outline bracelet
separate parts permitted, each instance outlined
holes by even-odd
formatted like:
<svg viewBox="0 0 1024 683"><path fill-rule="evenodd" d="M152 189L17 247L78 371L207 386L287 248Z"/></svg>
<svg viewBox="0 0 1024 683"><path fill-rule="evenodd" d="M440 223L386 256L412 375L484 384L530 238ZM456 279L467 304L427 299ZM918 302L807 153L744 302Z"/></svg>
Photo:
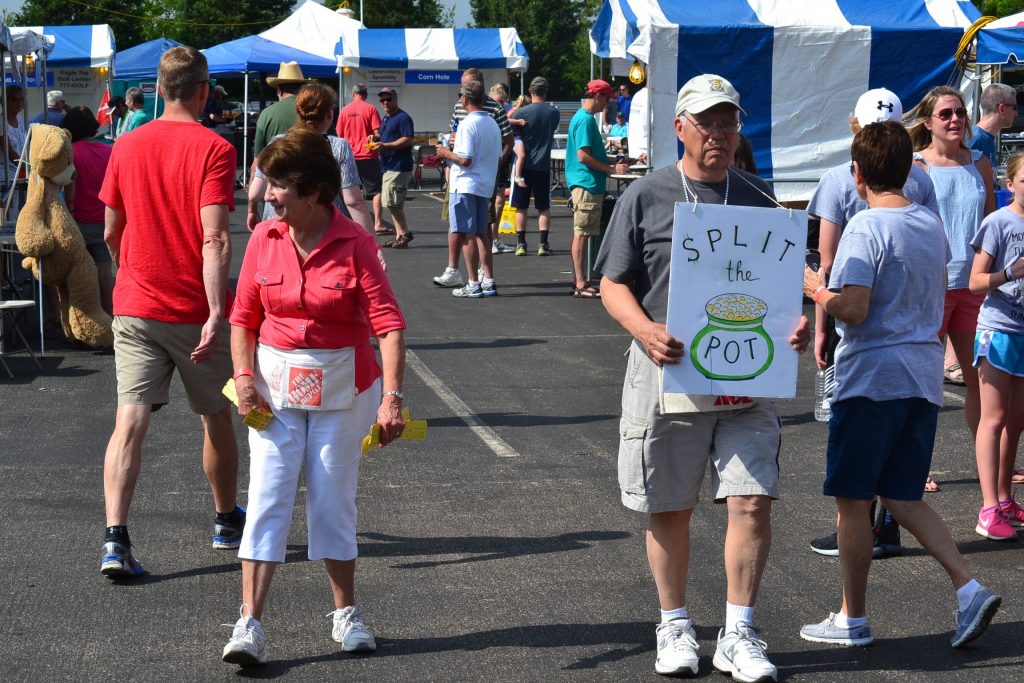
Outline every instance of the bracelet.
<svg viewBox="0 0 1024 683"><path fill-rule="evenodd" d="M1011 266L1008 266L1002 270L1007 282L1012 282L1016 279L1012 277L1012 273Z"/></svg>
<svg viewBox="0 0 1024 683"><path fill-rule="evenodd" d="M401 391L395 390L397 391L389 391L383 392L382 397L391 396L395 396L400 400L404 400L404 395Z"/></svg>
<svg viewBox="0 0 1024 683"><path fill-rule="evenodd" d="M237 370L233 375L233 379L236 380L243 376L247 376L252 377L254 376L253 370L246 367L244 367Z"/></svg>

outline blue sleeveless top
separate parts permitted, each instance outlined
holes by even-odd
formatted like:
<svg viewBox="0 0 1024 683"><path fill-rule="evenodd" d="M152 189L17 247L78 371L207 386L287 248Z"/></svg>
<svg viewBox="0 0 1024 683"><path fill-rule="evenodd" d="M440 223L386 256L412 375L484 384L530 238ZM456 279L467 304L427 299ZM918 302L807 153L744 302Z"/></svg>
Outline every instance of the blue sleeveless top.
<svg viewBox="0 0 1024 683"><path fill-rule="evenodd" d="M940 214L952 257L947 266L948 290L968 288L974 252L970 245L984 217L986 194L984 182L975 165L983 153L971 149L972 164L947 167L939 166L927 166L934 188ZM925 164L924 158L916 152L913 157Z"/></svg>

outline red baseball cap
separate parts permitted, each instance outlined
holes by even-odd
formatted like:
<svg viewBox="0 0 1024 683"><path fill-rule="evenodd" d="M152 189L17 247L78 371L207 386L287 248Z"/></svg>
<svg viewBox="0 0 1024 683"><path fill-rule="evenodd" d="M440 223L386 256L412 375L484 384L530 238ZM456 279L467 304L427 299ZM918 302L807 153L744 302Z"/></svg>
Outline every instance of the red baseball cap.
<svg viewBox="0 0 1024 683"><path fill-rule="evenodd" d="M596 79L591 81L587 84L585 92L590 95L603 95L609 98L614 97L614 92L610 84L603 80L599 79Z"/></svg>

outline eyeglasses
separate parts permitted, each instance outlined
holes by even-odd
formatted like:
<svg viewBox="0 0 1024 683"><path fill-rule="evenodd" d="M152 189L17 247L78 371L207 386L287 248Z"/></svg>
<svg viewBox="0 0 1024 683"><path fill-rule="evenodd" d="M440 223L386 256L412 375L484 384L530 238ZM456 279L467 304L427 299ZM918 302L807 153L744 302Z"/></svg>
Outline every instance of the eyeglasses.
<svg viewBox="0 0 1024 683"><path fill-rule="evenodd" d="M967 109L964 107L958 107L956 108L944 108L933 114L933 116L938 118L943 121L948 121L955 116L961 119L966 119L967 115Z"/></svg>
<svg viewBox="0 0 1024 683"><path fill-rule="evenodd" d="M382 103L395 101L393 97L382 97L378 100Z"/></svg>
<svg viewBox="0 0 1024 683"><path fill-rule="evenodd" d="M742 122L735 120L720 122L703 122L697 121L687 115L684 114L685 118L694 126L701 135L705 136L709 136L715 132L720 132L724 134L737 134L742 128Z"/></svg>

